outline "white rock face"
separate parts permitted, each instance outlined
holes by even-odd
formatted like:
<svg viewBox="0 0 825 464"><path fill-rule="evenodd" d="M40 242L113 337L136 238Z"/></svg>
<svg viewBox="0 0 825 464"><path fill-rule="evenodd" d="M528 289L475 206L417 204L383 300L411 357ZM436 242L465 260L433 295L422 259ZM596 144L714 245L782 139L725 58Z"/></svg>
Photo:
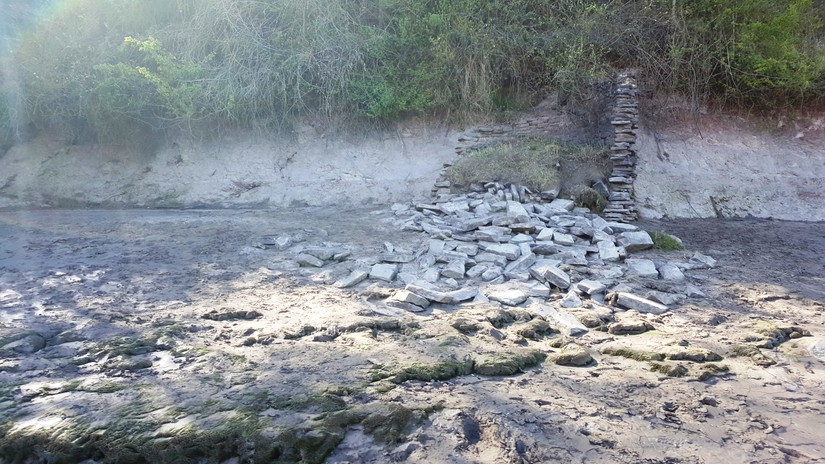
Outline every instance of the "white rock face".
<svg viewBox="0 0 825 464"><path fill-rule="evenodd" d="M635 193L642 217L650 218L733 217L751 216L788 220L825 221L825 209L822 204L825 193L825 144L812 138L797 139L792 136L775 136L749 129L741 123L724 124L725 128L714 129L714 124L703 124L701 133L689 127L657 127L656 137L642 125L638 133L637 145L638 163L636 171ZM806 132L807 136L822 138L822 129Z"/></svg>

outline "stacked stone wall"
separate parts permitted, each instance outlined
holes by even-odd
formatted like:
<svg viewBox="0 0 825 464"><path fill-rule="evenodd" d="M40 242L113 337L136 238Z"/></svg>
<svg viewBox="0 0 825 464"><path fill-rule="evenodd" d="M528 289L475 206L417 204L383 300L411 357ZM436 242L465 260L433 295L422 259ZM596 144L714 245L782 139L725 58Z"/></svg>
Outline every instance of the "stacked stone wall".
<svg viewBox="0 0 825 464"><path fill-rule="evenodd" d="M638 123L638 89L635 76L630 72L619 73L615 94L615 101L611 121L615 133L614 142L610 149L610 158L612 162L612 171L609 180L609 191L608 204L603 213L604 218L614 221L629 222L638 219L633 185L636 175L637 155L636 146Z"/></svg>
<svg viewBox="0 0 825 464"><path fill-rule="evenodd" d="M633 185L636 175L637 156L636 145L639 115L638 108L638 88L635 75L630 71L619 73L614 91L614 103L607 117L612 128L612 143L609 153L612 164L612 170L609 179L608 203L602 215L610 221L631 222L638 218ZM548 116L524 117L515 123L476 128L466 132L459 137L456 153L460 156L471 150L527 136L549 135L558 132L560 126L559 120ZM450 196L450 183L446 177L446 171L452 163L446 163L432 191L433 196L437 199ZM506 195L507 186L495 185L495 189ZM513 200L520 196L513 192Z"/></svg>

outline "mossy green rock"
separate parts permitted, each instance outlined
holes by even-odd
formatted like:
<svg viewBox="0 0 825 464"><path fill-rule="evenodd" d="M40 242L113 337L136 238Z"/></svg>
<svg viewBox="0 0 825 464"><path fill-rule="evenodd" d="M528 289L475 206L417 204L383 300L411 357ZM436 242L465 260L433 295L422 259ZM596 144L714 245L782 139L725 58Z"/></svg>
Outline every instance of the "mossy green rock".
<svg viewBox="0 0 825 464"><path fill-rule="evenodd" d="M557 354L552 357L553 362L558 365L579 367L588 365L592 363L593 359L590 353L586 348L574 343L570 343L563 347L560 353Z"/></svg>
<svg viewBox="0 0 825 464"><path fill-rule="evenodd" d="M680 364L661 363L651 362L650 365L650 371L663 374L669 377L684 377L688 375L688 369L684 366Z"/></svg>
<svg viewBox="0 0 825 464"><path fill-rule="evenodd" d="M697 377L699 381L705 381L715 377L726 375L730 373L729 366L710 363L704 365L700 368L700 372Z"/></svg>
<svg viewBox="0 0 825 464"><path fill-rule="evenodd" d="M362 421L365 432L372 434L377 441L384 443L397 443L411 424L415 416L412 410L400 405L390 405L387 411L382 411L371 414Z"/></svg>
<svg viewBox="0 0 825 464"><path fill-rule="evenodd" d="M554 332L549 323L546 320L535 318L518 328L516 333L520 336L529 339L537 339L548 333Z"/></svg>
<svg viewBox="0 0 825 464"><path fill-rule="evenodd" d="M479 375L486 376L500 376L513 375L524 371L524 369L538 365L546 359L547 355L541 351L535 350L520 353L502 354L489 356L476 361L473 372Z"/></svg>
<svg viewBox="0 0 825 464"><path fill-rule="evenodd" d="M446 380L463 375L467 375L473 372L473 361L468 359L461 361L453 359L449 359L429 364L417 363L396 370L384 371L379 371L373 375L373 380L388 379L394 383L399 384L411 380L427 381L442 380Z"/></svg>
<svg viewBox="0 0 825 464"><path fill-rule="evenodd" d="M689 347L674 346L670 347L666 347L663 351L663 353L667 359L676 361L683 360L699 363L718 361L724 359L719 354L707 349L695 347Z"/></svg>
<svg viewBox="0 0 825 464"><path fill-rule="evenodd" d="M602 348L601 352L610 355L623 357L639 361L662 361L666 358L663 354L645 350L616 345L609 345Z"/></svg>

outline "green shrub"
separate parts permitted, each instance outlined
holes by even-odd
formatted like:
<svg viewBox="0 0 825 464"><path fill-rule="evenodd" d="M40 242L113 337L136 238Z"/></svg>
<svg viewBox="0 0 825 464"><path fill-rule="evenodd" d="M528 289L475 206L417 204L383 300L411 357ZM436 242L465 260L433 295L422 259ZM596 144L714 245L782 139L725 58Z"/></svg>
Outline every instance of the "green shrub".
<svg viewBox="0 0 825 464"><path fill-rule="evenodd" d="M737 0L733 1L713 0L700 0L693 2L685 2L674 14L673 22L684 28L674 32L674 38L683 40L681 44L672 44L670 52L673 57L690 57L690 64L703 63L699 69L694 66L684 67L687 72L698 72L699 78L708 80L709 89L721 92L729 99L763 105L772 105L798 101L822 89L825 79L825 50L817 41L822 29L822 16L814 8L811 0Z"/></svg>
<svg viewBox="0 0 825 464"><path fill-rule="evenodd" d="M695 103L716 96L735 101L766 105L787 104L825 95L825 49L821 43L823 7L811 0L699 0L693 1L649 0L379 0L375 2L344 0L139 0L66 2L61 9L37 8L38 3L10 0L8 15L17 22L0 39L11 41L10 51L2 49L4 68L14 68L0 79L15 80L21 113L14 116L39 128L57 131L74 140L94 137L110 141L145 138L169 128L287 127L294 118L309 115L337 119L389 120L410 113L475 115L512 109L557 90L585 114L619 68L638 68L645 90L687 93Z"/></svg>
<svg viewBox="0 0 825 464"><path fill-rule="evenodd" d="M182 63L169 53L158 40L152 37L142 41L132 37L126 37L122 48L123 60L115 64L101 64L94 67L95 86L90 89L90 105L85 111L99 138L105 141L132 140L152 130L158 130L199 119L205 116L200 99L203 92L198 82L202 73L198 66Z"/></svg>
<svg viewBox="0 0 825 464"><path fill-rule="evenodd" d="M648 232L648 233L653 241L655 249L666 251L675 251L684 250L684 247L682 243L678 238L666 233L657 231Z"/></svg>

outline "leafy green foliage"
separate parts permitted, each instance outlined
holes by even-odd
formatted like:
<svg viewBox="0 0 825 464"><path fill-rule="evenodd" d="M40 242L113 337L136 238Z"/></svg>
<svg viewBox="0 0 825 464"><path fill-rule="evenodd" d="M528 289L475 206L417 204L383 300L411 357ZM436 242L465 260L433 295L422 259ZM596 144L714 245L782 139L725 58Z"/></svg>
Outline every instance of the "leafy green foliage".
<svg viewBox="0 0 825 464"><path fill-rule="evenodd" d="M95 86L89 89L91 103L87 114L101 139L115 141L119 138L137 136L141 130L160 129L175 124L186 123L203 116L204 112L199 100L202 90L198 82L201 72L199 66L182 63L169 53L156 38L150 37L146 41L126 36L122 49L122 61L115 64L100 64L93 68Z"/></svg>
<svg viewBox="0 0 825 464"><path fill-rule="evenodd" d="M816 15L811 0L738 0L733 2L718 0L701 0L685 4L681 12L689 32L696 31L699 38L715 37L715 40L703 40L694 44L694 49L705 55L709 63L705 71L720 90L733 99L764 104L774 104L805 97L825 83L825 51L816 41L817 32L822 30L821 18Z"/></svg>
<svg viewBox="0 0 825 464"><path fill-rule="evenodd" d="M14 72L4 73L0 80L15 80L15 117L38 128L59 131L71 139L96 138L111 142L136 141L169 129L249 126L284 127L295 117L310 114L327 118L385 120L411 113L474 114L509 110L555 89L584 106L618 68L637 68L648 90L687 93L696 103L716 95L734 101L765 105L786 104L825 94L825 49L821 43L823 7L812 0L376 0L254 0L92 0L69 2L50 16L42 1L9 0L8 16L20 25L9 25L1 39L11 41L2 62Z"/></svg>

